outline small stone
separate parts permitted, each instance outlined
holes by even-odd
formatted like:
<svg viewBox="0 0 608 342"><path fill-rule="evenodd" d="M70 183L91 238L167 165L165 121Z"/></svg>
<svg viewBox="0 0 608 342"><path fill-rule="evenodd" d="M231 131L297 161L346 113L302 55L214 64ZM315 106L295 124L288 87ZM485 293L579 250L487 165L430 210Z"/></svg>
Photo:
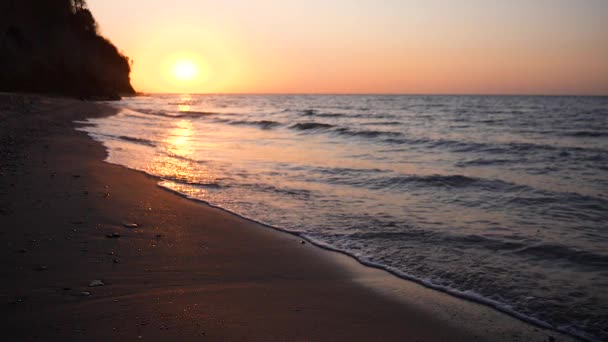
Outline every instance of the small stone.
<svg viewBox="0 0 608 342"><path fill-rule="evenodd" d="M129 228L136 228L140 226L136 223L126 223L125 222L124 227Z"/></svg>
<svg viewBox="0 0 608 342"><path fill-rule="evenodd" d="M301 240L300 242L301 244L305 244L307 243L303 240Z"/></svg>
<svg viewBox="0 0 608 342"><path fill-rule="evenodd" d="M85 291L79 293L81 294L79 295L84 296L90 296L91 294L91 292Z"/></svg>
<svg viewBox="0 0 608 342"><path fill-rule="evenodd" d="M115 264L118 264L119 262L119 260L114 258L113 260L112 258L112 262Z"/></svg>
<svg viewBox="0 0 608 342"><path fill-rule="evenodd" d="M119 238L120 236L120 234L118 233L110 233L112 234L107 234L106 237L109 238Z"/></svg>
<svg viewBox="0 0 608 342"><path fill-rule="evenodd" d="M104 286L105 284L100 280L94 280L89 283L89 287L93 287Z"/></svg>

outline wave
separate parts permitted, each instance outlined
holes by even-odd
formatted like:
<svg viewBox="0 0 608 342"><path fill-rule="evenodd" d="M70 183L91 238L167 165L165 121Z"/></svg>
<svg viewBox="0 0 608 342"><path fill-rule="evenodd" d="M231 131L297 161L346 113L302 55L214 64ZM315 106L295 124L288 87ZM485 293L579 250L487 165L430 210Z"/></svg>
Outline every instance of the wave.
<svg viewBox="0 0 608 342"><path fill-rule="evenodd" d="M363 125L370 126L396 126L401 125L404 123L397 121L381 121L379 122L375 122L363 123Z"/></svg>
<svg viewBox="0 0 608 342"><path fill-rule="evenodd" d="M384 170L376 168L371 169L355 168L326 167L319 167L317 168L307 168L307 170L323 174L336 175L344 175L365 174L365 173L372 174L376 174L390 172L390 170Z"/></svg>
<svg viewBox="0 0 608 342"><path fill-rule="evenodd" d="M155 110L143 109L139 108L135 111L128 111L133 112L138 114L154 116L170 118L195 118L213 115L217 115L222 113L215 112L199 111L190 111L170 112Z"/></svg>
<svg viewBox="0 0 608 342"><path fill-rule="evenodd" d="M460 140L442 139L435 139L426 137L418 138L400 138L392 137L383 141L387 143L397 145L424 145L429 148L437 148L446 149L452 152L463 153L474 152L478 153L503 155L506 154L512 154L516 155L520 158L527 155L538 153L546 153L546 158L576 158L577 160L594 161L602 161L608 159L608 151L601 148L593 147L567 146L561 146L545 144L538 144L523 142L495 143L491 142L477 142Z"/></svg>
<svg viewBox="0 0 608 342"><path fill-rule="evenodd" d="M608 267L608 255L604 255L578 249L559 244L536 244L538 245L527 246L513 252L522 255L527 255L537 259L554 261L557 260L565 260L569 262L581 265L585 267L593 267L604 268Z"/></svg>
<svg viewBox="0 0 608 342"><path fill-rule="evenodd" d="M259 127L263 129L270 129L283 125L279 122L268 120L250 121L244 120L240 120L238 121L228 121L229 124L234 125L246 125L255 126Z"/></svg>
<svg viewBox="0 0 608 342"><path fill-rule="evenodd" d="M301 130L305 131L306 130L328 131L328 129L332 133L345 136L356 137L375 138L383 136L387 137L391 137L402 136L402 133L397 132L374 130L370 130L360 129L360 130L342 127L337 127L333 125L324 123L314 122L306 122L302 123L297 123L289 127L290 129Z"/></svg>
<svg viewBox="0 0 608 342"><path fill-rule="evenodd" d="M355 108L349 107L338 107L334 109L345 110L352 110L354 109L362 112L350 112L346 113L328 112L322 112L316 109L297 110L296 113L302 116L312 117L339 118L358 118L381 119L397 119L400 117L398 115L388 114L381 114L370 112L372 108L364 107ZM290 112L292 111L286 108L283 112Z"/></svg>
<svg viewBox="0 0 608 342"><path fill-rule="evenodd" d="M337 113L328 113L320 112L314 109L304 109L306 110L302 110L298 111L299 114L303 116L308 116L327 117L341 117L345 116L345 114Z"/></svg>
<svg viewBox="0 0 608 342"><path fill-rule="evenodd" d="M126 136L118 136L117 138L121 140L130 142L142 145L150 146L151 147L156 147L158 143L151 140Z"/></svg>
<svg viewBox="0 0 608 342"><path fill-rule="evenodd" d="M176 183L204 188L213 188L215 189L226 188L230 186L219 184L221 183L213 182L209 183L209 182L205 183L199 182L195 180L189 180L189 179L177 176L163 176L158 178L162 179L160 180L166 181L170 181Z"/></svg>
<svg viewBox="0 0 608 342"><path fill-rule="evenodd" d="M186 117L193 118L208 116L213 115L217 115L222 114L218 112L202 111L180 111L179 113L175 114L173 114L173 117L184 118Z"/></svg>
<svg viewBox="0 0 608 342"><path fill-rule="evenodd" d="M499 159L491 159L479 158L477 159L462 161L455 163L455 166L465 168L463 167L478 166L487 166L502 165L510 163L517 162L519 163L523 161L521 160Z"/></svg>
<svg viewBox="0 0 608 342"><path fill-rule="evenodd" d="M311 122L306 122L304 123L297 123L289 127L289 128L299 130L321 130L328 129L334 127L333 125L323 123Z"/></svg>
<svg viewBox="0 0 608 342"><path fill-rule="evenodd" d="M255 190L273 194L287 195L297 197L304 199L308 199L312 195L312 191L304 189L297 189L285 187L279 187L272 185L268 184L256 183L252 183L248 184L244 184L238 185L242 187L250 188Z"/></svg>
<svg viewBox="0 0 608 342"><path fill-rule="evenodd" d="M190 158L176 154L169 151L165 152L169 157L180 160L192 163L199 164L206 164L207 162L208 161L199 160L191 158Z"/></svg>
<svg viewBox="0 0 608 342"><path fill-rule="evenodd" d="M401 175L399 176L380 179L380 180L373 184L374 188L389 188L400 187L404 185L414 185L438 187L461 188L470 187L472 186L481 187L487 190L501 190L501 191L517 189L522 189L524 186L494 179L488 179L468 177L463 175L429 175L425 176L415 175Z"/></svg>
<svg viewBox="0 0 608 342"><path fill-rule="evenodd" d="M346 128L339 128L334 130L334 132L343 135L348 136L359 137L374 138L383 136L390 137L396 137L404 135L399 132L384 131L374 130L357 130Z"/></svg>
<svg viewBox="0 0 608 342"><path fill-rule="evenodd" d="M570 132L565 134L566 136L577 137L606 137L608 136L608 132L596 131L577 131L575 132Z"/></svg>
<svg viewBox="0 0 608 342"><path fill-rule="evenodd" d="M318 113L317 112L315 109L307 109L299 111L300 114L306 116L312 116ZM288 111L290 110L285 110Z"/></svg>
<svg viewBox="0 0 608 342"><path fill-rule="evenodd" d="M382 176L383 174L390 173L390 170L370 169L310 169L317 173L314 177L314 181L353 186L375 190L397 190L402 191L409 188L425 188L429 187L458 189L475 188L489 192L499 192L504 193L509 191L519 193L524 191L529 192L538 192L538 190L525 185L516 184L496 179L491 179L471 177L460 175L406 175L400 174L392 176ZM323 173L330 177L322 177Z"/></svg>

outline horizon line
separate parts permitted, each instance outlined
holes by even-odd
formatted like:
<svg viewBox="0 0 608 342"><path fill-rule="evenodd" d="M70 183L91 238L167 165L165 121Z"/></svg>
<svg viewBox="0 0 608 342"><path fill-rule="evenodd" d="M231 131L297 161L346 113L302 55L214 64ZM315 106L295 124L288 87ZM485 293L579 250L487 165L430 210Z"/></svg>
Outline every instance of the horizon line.
<svg viewBox="0 0 608 342"><path fill-rule="evenodd" d="M368 93L333 93L329 92L325 93L321 92L271 92L149 92L137 91L135 96L139 96L152 94L159 95L245 95L251 95L270 96L275 95L298 96L489 96L499 96L506 97L511 96L515 97L519 96L542 97L608 97L608 93L602 94L596 94L592 93L588 94L565 93L561 94L525 93L376 93L372 92Z"/></svg>

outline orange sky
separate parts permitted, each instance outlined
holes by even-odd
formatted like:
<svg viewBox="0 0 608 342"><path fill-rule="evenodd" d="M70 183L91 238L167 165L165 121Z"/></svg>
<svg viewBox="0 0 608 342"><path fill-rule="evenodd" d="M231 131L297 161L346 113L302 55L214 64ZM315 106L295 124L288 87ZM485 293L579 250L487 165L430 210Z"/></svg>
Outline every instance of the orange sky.
<svg viewBox="0 0 608 342"><path fill-rule="evenodd" d="M87 0L100 25L102 33L134 60L132 81L138 91L152 92L245 93L354 93L547 94L608 94L608 0L463 0L459 1L419 0L310 0L306 1L284 0L234 0L212 1L188 0ZM170 70L178 60L189 60L198 66L198 75L191 80L177 80Z"/></svg>

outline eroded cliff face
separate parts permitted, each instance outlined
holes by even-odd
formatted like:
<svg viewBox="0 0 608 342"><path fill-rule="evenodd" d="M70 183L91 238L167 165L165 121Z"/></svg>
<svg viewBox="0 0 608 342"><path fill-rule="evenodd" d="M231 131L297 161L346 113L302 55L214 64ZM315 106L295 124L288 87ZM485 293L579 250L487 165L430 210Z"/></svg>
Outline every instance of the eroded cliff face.
<svg viewBox="0 0 608 342"><path fill-rule="evenodd" d="M129 78L131 60L120 52L110 41L98 34L97 23L83 0L3 0L0 4L0 91L16 91L61 94L85 97L101 97L110 98L135 93Z"/></svg>

